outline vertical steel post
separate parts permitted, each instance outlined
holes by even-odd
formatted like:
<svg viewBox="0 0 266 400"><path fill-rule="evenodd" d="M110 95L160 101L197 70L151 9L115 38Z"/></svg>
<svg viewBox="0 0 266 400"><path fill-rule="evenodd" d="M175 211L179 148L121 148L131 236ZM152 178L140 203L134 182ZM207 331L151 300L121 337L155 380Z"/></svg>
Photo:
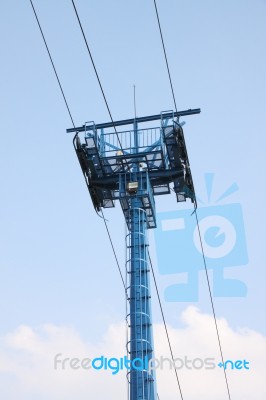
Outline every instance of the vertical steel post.
<svg viewBox="0 0 266 400"><path fill-rule="evenodd" d="M146 211L142 207L142 203L139 197L133 196L129 201L130 208L129 211L129 232L127 245L128 253L128 263L129 268L128 273L130 277L129 296L129 308L130 312L129 316L130 334L129 350L130 354L131 366L129 385L130 400L155 400L156 396L154 371L149 371L149 362L153 357L153 340L151 318L149 269L147 230L147 218ZM142 188L141 174L138 173L140 169L138 163L135 163L132 172L131 179L138 183L139 188ZM138 154L138 133L137 122L134 120L134 151Z"/></svg>
<svg viewBox="0 0 266 400"><path fill-rule="evenodd" d="M129 375L130 387L130 400L155 400L155 378L154 371L148 370L150 360L154 357L153 352L153 346L150 299L149 264L148 254L147 225L146 211L141 208L141 201L137 198L132 198L130 202L130 230L127 243L128 253L128 273L130 277L129 282L129 303L129 313L130 337L129 348L131 364L132 368Z"/></svg>

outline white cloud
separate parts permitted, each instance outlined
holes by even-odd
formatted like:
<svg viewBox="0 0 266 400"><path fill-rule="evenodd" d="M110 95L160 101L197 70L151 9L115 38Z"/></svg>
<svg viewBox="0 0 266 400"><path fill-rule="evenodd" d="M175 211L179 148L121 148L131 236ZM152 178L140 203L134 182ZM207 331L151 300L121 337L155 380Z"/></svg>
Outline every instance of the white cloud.
<svg viewBox="0 0 266 400"><path fill-rule="evenodd" d="M225 319L219 319L218 326L225 360L231 359L236 361L245 359L250 362L250 370L227 370L228 382L232 400L265 400L266 396L265 372L266 348L266 337L254 331L247 329L240 329L236 331L230 328ZM188 307L183 314L183 319L186 325L185 329L178 329L170 328L169 333L176 357L182 358L186 355L192 359L199 357L202 358L214 357L217 363L221 360L215 327L212 316L200 313L195 307ZM178 372L184 397L193 400L204 398L204 400L221 400L228 399L223 369L216 368L213 370L193 370L183 369ZM165 370L158 372L158 389L163 395L165 400L173 399L173 388L177 393L177 389L173 379L174 371ZM160 346L156 346L157 353L168 354L167 349L167 344L160 342ZM159 325L156 329L158 337L163 337L163 327Z"/></svg>
<svg viewBox="0 0 266 400"><path fill-rule="evenodd" d="M126 385L124 373L112 375L110 371L80 370L73 370L66 366L65 370L54 370L54 356L58 353L62 353L62 357L92 358L102 355L119 357L125 355L125 325L121 324L111 325L105 335L96 343L84 342L76 331L69 327L59 327L52 325L45 325L37 329L26 326L21 326L15 331L0 338L0 375L1 397L10 400L43 400L69 400L75 398L82 400L87 398L102 399L108 396L120 400L126 400ZM234 330L229 327L225 319L218 320L225 359L245 359L250 361L250 370L227 370L228 379L232 400L265 400L266 396L265 374L266 346L266 338L259 333L248 329ZM210 315L200 313L195 307L188 307L182 316L186 326L181 329L169 327L169 332L175 356L182 359L187 355L190 359L214 357L218 363L220 360L214 323ZM227 399L223 370L217 367L212 370L195 370L183 369L178 371L184 399L195 400L201 398L205 400L222 400ZM174 371L167 367L163 370L157 371L157 384L161 400L179 399L178 389L175 379ZM169 357L169 350L162 325L155 325L155 349L157 359L161 356Z"/></svg>

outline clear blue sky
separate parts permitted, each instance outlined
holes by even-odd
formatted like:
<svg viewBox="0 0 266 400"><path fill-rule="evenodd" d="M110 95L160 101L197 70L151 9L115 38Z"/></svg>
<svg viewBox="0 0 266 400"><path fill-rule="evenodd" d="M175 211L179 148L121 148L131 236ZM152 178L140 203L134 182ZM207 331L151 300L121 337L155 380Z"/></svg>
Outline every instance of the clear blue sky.
<svg viewBox="0 0 266 400"><path fill-rule="evenodd" d="M36 326L46 323L73 325L83 337L96 338L113 321L120 321L124 316L124 301L122 287L103 223L94 212L72 145L72 137L65 132L71 125L35 20L28 1L10 0L1 4L0 23L1 57L0 91L1 133L0 161L1 191L1 217L0 299L1 335L11 331L21 324ZM201 107L202 115L186 118L185 132L195 186L200 197L205 195L204 173L215 172L215 197L236 181L240 190L227 201L242 203L249 258L249 265L235 270L235 276L244 281L248 288L248 296L242 299L215 299L217 314L226 318L232 326L244 326L266 333L266 324L262 317L265 307L265 187L264 183L265 157L266 58L265 53L266 23L266 2L261 0L204 0L200 1L157 0L179 110ZM172 100L152 1L137 0L133 2L98 0L78 0L77 5L114 119L133 117L133 83L137 88L137 112L139 116L159 113L163 110L174 108ZM35 0L35 5L70 106L76 125L82 125L86 121L104 122L109 120L73 11L70 1ZM122 266L124 261L124 227L122 213L118 204L116 209L108 211L107 215L115 246ZM180 323L179 315L188 303L168 303L163 301L168 320L177 327ZM178 208L173 198L158 201L158 211ZM197 307L210 312L208 296L202 289ZM167 282L157 272L159 285L162 293ZM161 319L155 307L154 317L157 322Z"/></svg>

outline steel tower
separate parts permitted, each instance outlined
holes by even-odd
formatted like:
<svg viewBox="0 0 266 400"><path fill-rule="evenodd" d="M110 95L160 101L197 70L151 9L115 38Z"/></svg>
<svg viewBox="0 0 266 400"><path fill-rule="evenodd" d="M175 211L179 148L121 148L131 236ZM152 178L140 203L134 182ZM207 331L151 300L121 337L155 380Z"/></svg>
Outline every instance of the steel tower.
<svg viewBox="0 0 266 400"><path fill-rule="evenodd" d="M127 322L129 330L127 349L128 355L131 361L131 368L127 374L129 385L129 400L157 400L155 372L147 370L148 361L154 358L151 312L147 229L156 228L156 217L154 196L159 195L169 194L171 182L178 202L183 202L189 197L193 203L195 198L193 184L182 126L178 119L182 116L200 113L200 109L175 112L169 111L156 115L95 125L92 121L81 127L67 130L67 132L75 132L74 145L91 197L94 206L97 211L115 206L115 200L119 200L124 214L128 231L126 238L127 254L126 266L127 274L127 297L128 305ZM159 127L151 126L155 121L160 121ZM123 127L122 131L114 131L114 127Z"/></svg>

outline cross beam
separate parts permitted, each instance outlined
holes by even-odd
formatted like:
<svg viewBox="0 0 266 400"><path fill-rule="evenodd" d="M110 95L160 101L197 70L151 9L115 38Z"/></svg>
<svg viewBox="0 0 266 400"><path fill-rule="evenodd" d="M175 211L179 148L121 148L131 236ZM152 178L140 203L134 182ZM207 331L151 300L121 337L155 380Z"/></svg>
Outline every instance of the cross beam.
<svg viewBox="0 0 266 400"><path fill-rule="evenodd" d="M177 117L189 115L198 114L201 112L201 109L197 108L199 109L190 109L182 111L174 112L168 112L150 116L143 117L139 117L135 119L131 119L116 121L113 123L111 122L98 124L94 125L90 125L86 126L84 125L80 127L72 128L66 130L67 133L73 133L86 131L90 130L99 129L110 128L114 126L118 126L129 125L134 123L147 122L157 120L161 120L161 119Z"/></svg>

